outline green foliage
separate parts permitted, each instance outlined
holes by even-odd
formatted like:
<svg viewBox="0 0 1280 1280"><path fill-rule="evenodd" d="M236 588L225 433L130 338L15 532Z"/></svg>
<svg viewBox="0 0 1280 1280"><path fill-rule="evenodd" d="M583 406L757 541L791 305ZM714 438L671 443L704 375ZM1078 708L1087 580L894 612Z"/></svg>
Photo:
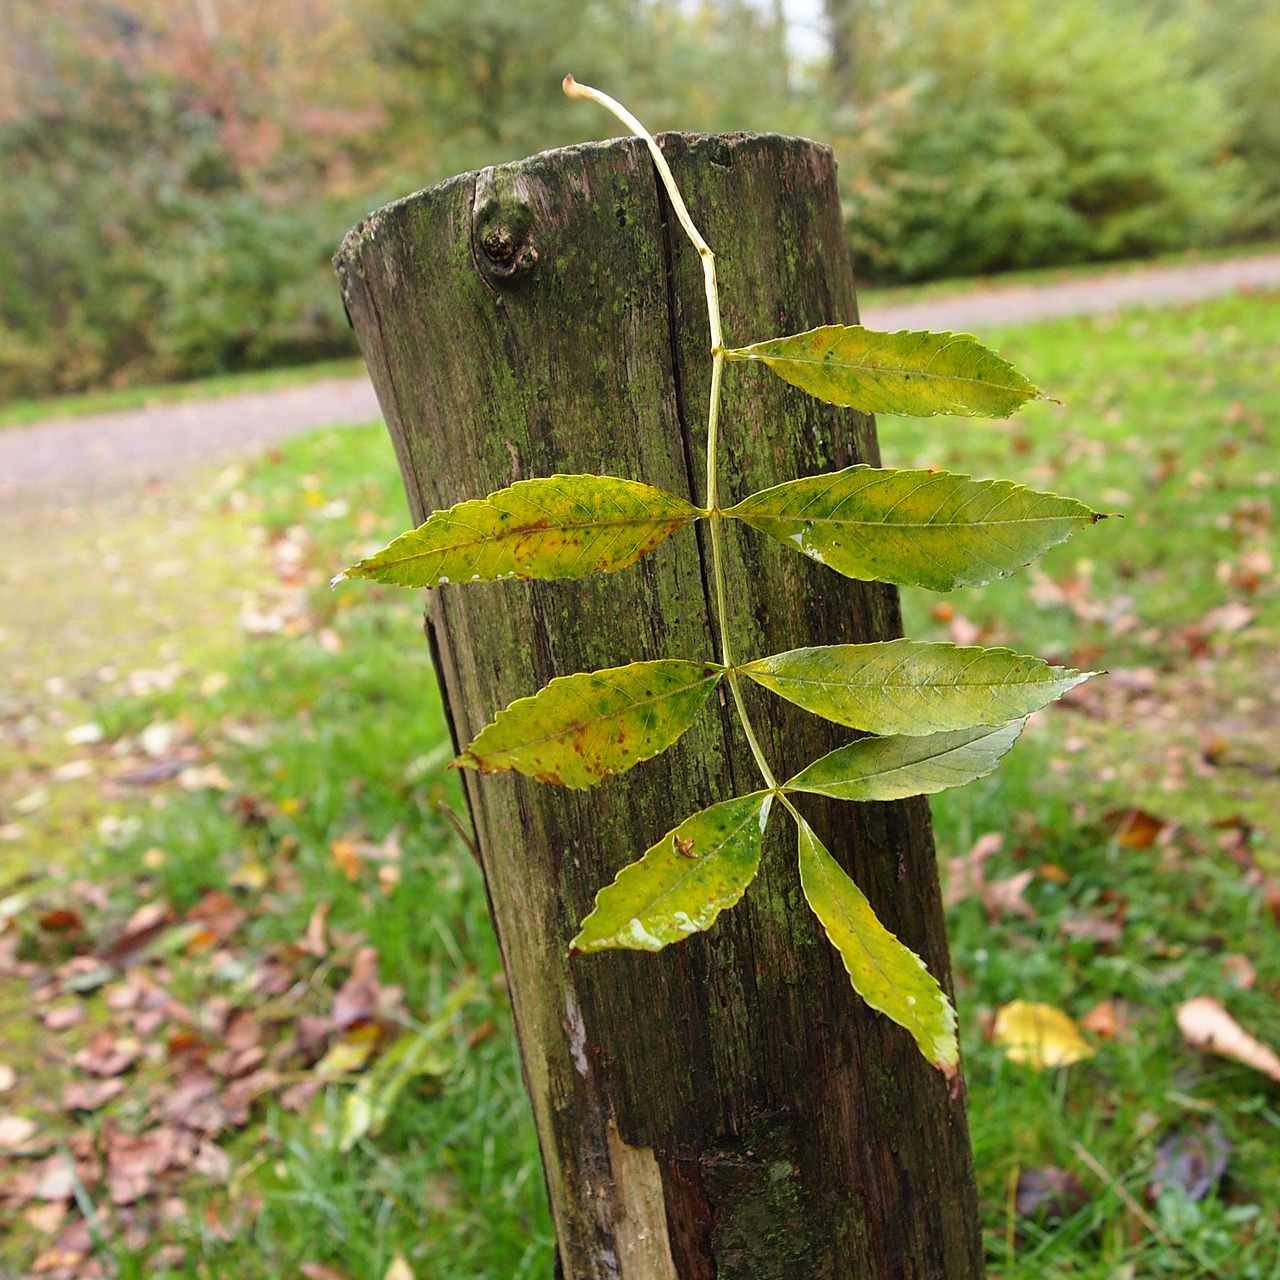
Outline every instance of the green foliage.
<svg viewBox="0 0 1280 1280"><path fill-rule="evenodd" d="M1214 81L1221 89L1237 125L1234 148L1246 165L1259 198L1257 206L1248 212L1236 234L1274 234L1280 227L1280 113L1276 109L1276 87L1280 82L1280 9L1270 0L1152 0L1157 9L1193 32L1192 55L1197 73Z"/></svg>
<svg viewBox="0 0 1280 1280"><path fill-rule="evenodd" d="M804 709L836 723L875 734L921 735L946 730L998 724L1025 717L1093 675L1071 671L1007 650L899 640L878 643L835 645L794 650L741 665L740 672Z"/></svg>
<svg viewBox="0 0 1280 1280"><path fill-rule="evenodd" d="M488 773L515 770L542 782L585 790L612 774L623 772L667 749L685 732L725 672L717 665L664 659L556 678L536 695L513 702L458 756L457 765Z"/></svg>
<svg viewBox="0 0 1280 1280"><path fill-rule="evenodd" d="M365 577L402 586L431 587L446 583L488 581L505 578L573 578L625 568L636 561L697 515L699 510L683 500L646 484L605 476L561 475L519 482L484 499L461 503L447 511L437 512L415 530L406 533L372 558L361 561L339 577Z"/></svg>
<svg viewBox="0 0 1280 1280"><path fill-rule="evenodd" d="M842 471L790 481L750 496L726 512L847 577L948 591L958 586L978 586L1013 572L1099 517L1081 503L1001 480L972 481L968 476L925 470L894 470L858 465Z"/></svg>
<svg viewBox="0 0 1280 1280"><path fill-rule="evenodd" d="M722 802L683 821L604 889L570 949L579 952L621 947L654 951L705 928L741 897L758 868L763 831L775 795L797 823L803 890L861 994L912 1033L928 1060L951 1076L957 1067L954 1011L921 960L884 930L861 893L816 839L791 797L804 791L846 800L890 800L959 786L991 772L1022 730L1026 715L1088 677L1005 651L906 642L798 650L739 666L730 651L722 541L724 518L750 512L804 519L811 504L838 520L872 469L860 468L814 479L808 502L792 505L779 489L751 496L729 513L717 508L716 450L720 384L726 360L758 358L787 381L829 402L869 411L890 405L899 414L1010 412L1038 393L1012 367L968 336L872 333L859 327L830 326L728 353L722 344L715 272L706 271L706 289L713 371L708 423L706 512L653 489L608 477L575 476L528 482L436 515L345 576L375 567L388 581L426 585L450 580L440 566L459 564L461 582L498 576L563 577L589 570L619 571L692 517L707 519L721 640L720 663L653 661L554 679L539 694L511 703L454 763L490 772L514 768L542 781L583 789L662 751L682 734L719 680L725 679L766 790ZM994 562L959 512L972 503L982 520L1028 519L1080 525L1093 520L1086 508L1009 486L1001 491L949 475L925 521L938 544L915 545L913 523L883 544L880 575L890 581L918 581L920 560L931 555L950 565L944 588L1008 571L1071 530L1017 536ZM740 672L829 720L886 734L837 749L779 786L761 749L740 693ZM708 252L654 139L612 98L566 77L565 93L602 104L646 141L680 222L700 252ZM889 474L896 501L878 512L882 523L929 485L919 475ZM785 540L823 561L801 532ZM621 546L619 555L596 553L600 541ZM511 550L512 543L531 548L522 560Z"/></svg>
<svg viewBox="0 0 1280 1280"><path fill-rule="evenodd" d="M788 382L829 403L873 413L1007 417L1040 392L1009 364L967 334L914 332L878 333L862 327L832 324L789 337L762 342L727 352L728 360L759 360Z"/></svg>
<svg viewBox="0 0 1280 1280"><path fill-rule="evenodd" d="M613 883L598 892L595 908L582 923L581 931L570 944L570 952L581 953L617 948L656 951L695 932L707 930L723 910L737 903L757 872L773 796L770 791L761 791L716 804L688 818L656 842L641 859L623 868Z"/></svg>
<svg viewBox="0 0 1280 1280"><path fill-rule="evenodd" d="M870 278L906 280L1145 254L1218 240L1249 217L1245 174L1232 153L1235 122L1216 77L1197 73L1197 35L1187 22L1156 21L1145 10L1104 0L977 0L961 5L941 0L912 0L880 11L866 26L857 107L846 120L847 142L838 145L848 179L845 195L847 223L859 271Z"/></svg>
<svg viewBox="0 0 1280 1280"><path fill-rule="evenodd" d="M372 115L360 103L324 46L345 28L335 3L308 6L310 30L283 20L302 0L276 0L274 15L246 5L225 8L217 41L156 0L133 0L117 8L74 0L13 0L0 18L0 243L0 398L309 360L352 352L352 336L327 278L332 243L359 209L350 191L307 199L355 162Z"/></svg>
<svg viewBox="0 0 1280 1280"><path fill-rule="evenodd" d="M693 113L706 130L777 127L780 119L799 115L788 91L784 25L778 17L745 0L702 0L695 7L675 0L622 0L585 4L580 0L543 0L516 4L506 0L367 0L367 23L374 55L389 77L392 112L390 143L406 158L397 164L413 187L421 185L424 163L435 178L522 157L546 148L586 140L585 122L560 93L556 71L573 67L592 82L613 84L663 127L676 127Z"/></svg>
<svg viewBox="0 0 1280 1280"><path fill-rule="evenodd" d="M950 1079L958 1073L959 1059L955 1010L938 983L918 957L882 925L864 894L825 848L806 821L798 820L799 874L804 895L842 959L854 988L868 1004L908 1030L927 1059Z"/></svg>

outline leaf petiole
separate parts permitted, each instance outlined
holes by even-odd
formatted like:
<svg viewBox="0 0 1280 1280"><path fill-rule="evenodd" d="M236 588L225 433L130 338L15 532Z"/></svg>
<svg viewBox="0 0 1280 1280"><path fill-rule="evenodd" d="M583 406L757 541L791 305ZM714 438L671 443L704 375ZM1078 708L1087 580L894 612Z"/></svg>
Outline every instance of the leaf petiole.
<svg viewBox="0 0 1280 1280"><path fill-rule="evenodd" d="M691 218L670 166L654 138L635 116L609 95L577 82L569 75L562 81L565 94L572 98L592 101L605 108L647 145L678 220L702 261L708 317L712 370L708 415L706 466L706 506L711 548L712 570L722 660L738 717L754 759L768 790L779 796L785 806L799 821L799 815L782 791L763 751L745 706L731 650L722 544L723 511L719 508L717 465L720 403L724 366L728 354L723 339L714 253Z"/></svg>

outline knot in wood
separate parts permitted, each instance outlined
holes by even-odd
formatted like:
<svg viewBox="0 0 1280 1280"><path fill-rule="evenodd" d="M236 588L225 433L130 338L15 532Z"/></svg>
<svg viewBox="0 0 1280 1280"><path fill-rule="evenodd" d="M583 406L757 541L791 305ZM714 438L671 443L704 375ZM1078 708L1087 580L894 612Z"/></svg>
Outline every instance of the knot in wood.
<svg viewBox="0 0 1280 1280"><path fill-rule="evenodd" d="M508 173L490 168L478 174L473 208L473 241L478 250L476 262L483 275L494 281L508 281L528 273L538 260L538 252L532 241L533 214L520 182Z"/></svg>

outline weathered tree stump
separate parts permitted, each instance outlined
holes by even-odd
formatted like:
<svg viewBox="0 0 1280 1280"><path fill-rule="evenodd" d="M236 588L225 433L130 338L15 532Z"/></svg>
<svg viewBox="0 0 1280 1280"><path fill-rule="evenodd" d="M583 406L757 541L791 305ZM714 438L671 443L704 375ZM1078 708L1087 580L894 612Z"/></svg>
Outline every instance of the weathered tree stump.
<svg viewBox="0 0 1280 1280"><path fill-rule="evenodd" d="M518 776L464 776L543 1154L563 1273L572 1280L904 1280L971 1280L983 1271L965 1109L905 1033L861 1002L800 894L791 823L773 822L759 879L712 930L660 952L568 957L566 945L602 885L685 815L759 786L749 752L722 701L669 753L584 794L538 785ZM625 140L562 149L450 181L379 210L350 232L336 258L341 285L392 435L415 519L523 478L585 471L640 479L701 502L710 364L700 266L669 211L643 143ZM447 586L430 593L427 626L455 742L465 744L500 708L560 675L637 660L715 656L708 549L701 524L617 575L575 581ZM830 151L806 140L773 136L664 135L659 141L718 260L729 346L857 316ZM889 639L901 633L895 590L841 579L742 526L730 525L726 538L734 649L744 659L809 644ZM724 504L785 479L878 459L872 420L812 400L763 370L733 367L725 379L720 487ZM926 801L841 806L805 796L802 806L823 842L863 888L881 917L950 986L943 915ZM751 712L781 778L836 746L848 735L748 685Z"/></svg>

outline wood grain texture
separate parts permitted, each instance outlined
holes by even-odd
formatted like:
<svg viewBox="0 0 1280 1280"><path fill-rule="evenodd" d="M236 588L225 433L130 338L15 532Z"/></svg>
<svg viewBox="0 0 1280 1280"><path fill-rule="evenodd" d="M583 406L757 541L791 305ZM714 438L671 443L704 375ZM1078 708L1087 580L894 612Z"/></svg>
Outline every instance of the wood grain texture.
<svg viewBox="0 0 1280 1280"><path fill-rule="evenodd" d="M745 743L719 698L669 753L582 795L511 777L464 777L507 973L565 1274L571 1280L651 1280L664 1273L637 1261L637 1216L654 1221L653 1166L660 1175L670 1258L681 1280L973 1280L983 1270L964 1106L919 1055L908 1034L862 1004L800 895L792 824L775 814L759 879L711 931L655 954L609 953L568 958L566 944L602 886L664 831L700 808L760 786ZM701 504L710 361L699 263L669 212L642 144L625 140L569 148L459 178L375 212L347 236L335 264L393 438L415 518L528 477L592 471L637 478ZM558 676L642 659L715 657L705 527L680 531L639 564L617 575L570 582L506 582L432 591L427 626L456 743L466 743L500 708ZM727 343L738 345L857 316L829 150L804 140L764 135L663 135L660 142L718 259ZM888 639L901 633L893 589L843 580L745 527L726 531L733 636L743 660L803 645ZM872 421L813 401L764 370L735 367L726 372L720 483L724 505L782 480L878 459ZM950 986L943 917L926 802L850 806L804 797L804 810L825 845L861 886L882 918ZM849 737L758 689L745 690L778 776L787 776Z"/></svg>

